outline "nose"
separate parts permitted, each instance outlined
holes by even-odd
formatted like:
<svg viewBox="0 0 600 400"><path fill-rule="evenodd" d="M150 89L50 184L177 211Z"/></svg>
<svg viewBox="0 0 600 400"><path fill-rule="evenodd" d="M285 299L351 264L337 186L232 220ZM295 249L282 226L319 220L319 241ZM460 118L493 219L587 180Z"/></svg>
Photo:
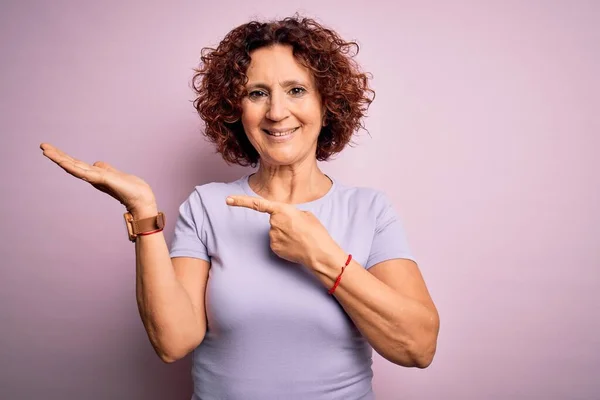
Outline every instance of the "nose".
<svg viewBox="0 0 600 400"><path fill-rule="evenodd" d="M282 120L286 118L289 114L289 112L285 96L279 93L273 93L269 99L269 107L266 114L266 118L272 121L277 122Z"/></svg>

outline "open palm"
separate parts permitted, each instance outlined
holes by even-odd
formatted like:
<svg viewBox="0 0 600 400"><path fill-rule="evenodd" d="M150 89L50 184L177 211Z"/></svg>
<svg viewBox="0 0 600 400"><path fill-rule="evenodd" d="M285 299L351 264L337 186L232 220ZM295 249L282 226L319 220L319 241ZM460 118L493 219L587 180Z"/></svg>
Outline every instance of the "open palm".
<svg viewBox="0 0 600 400"><path fill-rule="evenodd" d="M149 185L142 179L136 176L122 172L114 168L106 162L98 161L91 165L72 157L55 147L47 143L43 143L39 146L43 151L43 155L50 159L71 175L89 183L97 189L108 194L123 204L129 211L151 207L155 204L155 198Z"/></svg>

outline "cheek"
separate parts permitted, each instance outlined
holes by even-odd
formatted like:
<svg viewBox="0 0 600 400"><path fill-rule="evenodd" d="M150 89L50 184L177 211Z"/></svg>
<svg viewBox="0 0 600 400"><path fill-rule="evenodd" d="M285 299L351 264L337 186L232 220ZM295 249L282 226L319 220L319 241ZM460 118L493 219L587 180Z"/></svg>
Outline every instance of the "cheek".
<svg viewBox="0 0 600 400"><path fill-rule="evenodd" d="M322 121L322 106L317 102L308 102L303 104L299 105L298 111L298 115L302 118L305 124L316 125L320 126Z"/></svg>
<svg viewBox="0 0 600 400"><path fill-rule="evenodd" d="M258 132L262 119L262 115L260 111L256 106L251 107L245 106L247 107L242 107L242 112L241 121L245 132L248 138L253 145L257 145L256 140L260 135Z"/></svg>
<svg viewBox="0 0 600 400"><path fill-rule="evenodd" d="M248 127L255 126L261 122L264 113L261 105L248 102L242 102L242 115L241 119L243 124Z"/></svg>

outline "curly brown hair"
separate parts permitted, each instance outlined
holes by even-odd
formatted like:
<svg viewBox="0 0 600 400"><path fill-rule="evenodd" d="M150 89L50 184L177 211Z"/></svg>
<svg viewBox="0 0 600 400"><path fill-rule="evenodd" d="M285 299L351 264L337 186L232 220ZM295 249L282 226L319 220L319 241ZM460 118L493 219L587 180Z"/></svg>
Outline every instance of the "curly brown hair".
<svg viewBox="0 0 600 400"><path fill-rule="evenodd" d="M359 51L358 43L345 41L335 32L312 19L295 15L279 21L264 22L252 21L230 31L216 48L203 48L201 52L201 63L193 75L192 86L197 96L194 101L194 106L205 123L205 136L211 141L227 163L235 163L243 166L256 165L260 157L246 136L241 120L242 109L241 102L247 94L245 87L247 80L246 72L251 60L252 50L277 44L292 45L294 57L313 74L325 111L325 124L318 137L316 156L319 161L324 161L342 150L350 141L354 133L364 127L363 120L369 106L374 99L375 93L367 84L371 74L363 73L353 58Z"/></svg>

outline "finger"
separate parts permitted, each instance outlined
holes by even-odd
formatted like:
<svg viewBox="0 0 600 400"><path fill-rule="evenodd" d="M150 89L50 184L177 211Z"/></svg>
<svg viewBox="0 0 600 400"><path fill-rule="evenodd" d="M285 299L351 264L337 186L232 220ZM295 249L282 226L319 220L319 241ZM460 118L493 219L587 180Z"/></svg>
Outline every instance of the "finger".
<svg viewBox="0 0 600 400"><path fill-rule="evenodd" d="M101 161L98 161L94 163L93 166L96 167L103 169L107 171L114 172L118 172L118 170L116 169L111 165L105 162Z"/></svg>
<svg viewBox="0 0 600 400"><path fill-rule="evenodd" d="M43 143L39 146L43 151L43 155L56 163L65 159L75 161L75 159L63 152L59 149L49 144Z"/></svg>
<svg viewBox="0 0 600 400"><path fill-rule="evenodd" d="M256 197L244 196L229 196L227 199L227 204L231 206L249 208L260 212L272 214L280 209L279 203L268 201L268 200Z"/></svg>
<svg viewBox="0 0 600 400"><path fill-rule="evenodd" d="M100 184L104 183L104 179L103 175L104 171L96 167L91 166L84 162L77 160L72 161L67 159L62 159L56 163L67 172L70 174L87 182Z"/></svg>
<svg viewBox="0 0 600 400"><path fill-rule="evenodd" d="M59 149L49 144L44 143L39 146L44 152L43 154L62 168L69 174L92 184L104 184L106 179L106 171L117 171L108 164L100 161L93 166L80 160L73 158Z"/></svg>
<svg viewBox="0 0 600 400"><path fill-rule="evenodd" d="M42 144L43 154L45 156L58 165L64 168L65 165L72 164L80 168L85 169L91 169L91 167L86 163L76 159L63 152L54 146Z"/></svg>
<svg viewBox="0 0 600 400"><path fill-rule="evenodd" d="M58 159L54 162L69 174L89 183L103 185L106 183L106 175L111 172L95 166L92 166L82 161L68 157L63 157Z"/></svg>

